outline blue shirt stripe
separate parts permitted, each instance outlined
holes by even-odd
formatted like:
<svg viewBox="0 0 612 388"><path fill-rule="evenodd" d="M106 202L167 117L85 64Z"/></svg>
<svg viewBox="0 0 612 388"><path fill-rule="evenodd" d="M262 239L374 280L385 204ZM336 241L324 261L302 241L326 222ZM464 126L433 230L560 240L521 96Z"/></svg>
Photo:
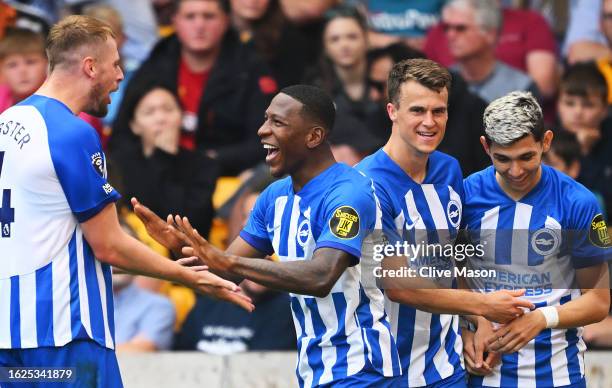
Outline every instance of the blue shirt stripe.
<svg viewBox="0 0 612 388"><path fill-rule="evenodd" d="M319 345L322 337L325 334L326 328L318 310L317 301L315 298L306 298L304 301L307 309L309 309L314 332L314 337L309 342L307 346L308 363L313 370L313 386L319 385L320 378L323 373L322 351Z"/></svg>
<svg viewBox="0 0 612 388"><path fill-rule="evenodd" d="M305 323L305 318L300 305L299 300L295 297L291 297L291 308L296 319L300 327L300 335L297 339L297 350L298 354L301 354L302 348L302 339L306 336ZM296 368L296 374L300 388L304 387L304 381L299 372L299 362Z"/></svg>
<svg viewBox="0 0 612 388"><path fill-rule="evenodd" d="M76 228L68 244L69 258L70 293L71 329L72 337L75 338L88 337L81 322L78 273L78 265L76 247Z"/></svg>
<svg viewBox="0 0 612 388"><path fill-rule="evenodd" d="M10 322L11 340L11 344L12 348L21 348L21 339L20 316L20 311L19 307L20 305L19 276L14 276L10 278L11 280L11 297Z"/></svg>
<svg viewBox="0 0 612 388"><path fill-rule="evenodd" d="M441 345L440 337L441 338L442 327L439 314L431 314L429 344L428 348L425 352L425 365L434 365L434 357L440 349ZM441 376L435 368L426 368L424 374L427 385L442 380Z"/></svg>
<svg viewBox="0 0 612 388"><path fill-rule="evenodd" d="M91 324L92 336L94 340L102 344L105 344L105 335L102 311L102 305L100 295L98 280L97 278L93 253L89 245L83 239L83 250L85 266L85 276L87 288Z"/></svg>
<svg viewBox="0 0 612 388"><path fill-rule="evenodd" d="M345 339L346 339L346 330L345 323L346 319L347 303L346 299L343 293L332 293L332 297L334 304L338 326L336 333L330 338L331 343L336 349L336 361L332 369L332 374L335 380L347 375L348 365L347 355L349 350L349 346Z"/></svg>
<svg viewBox="0 0 612 388"><path fill-rule="evenodd" d="M53 298L52 275L52 263L49 263L44 267L36 271L36 322L38 346L55 346L53 328Z"/></svg>

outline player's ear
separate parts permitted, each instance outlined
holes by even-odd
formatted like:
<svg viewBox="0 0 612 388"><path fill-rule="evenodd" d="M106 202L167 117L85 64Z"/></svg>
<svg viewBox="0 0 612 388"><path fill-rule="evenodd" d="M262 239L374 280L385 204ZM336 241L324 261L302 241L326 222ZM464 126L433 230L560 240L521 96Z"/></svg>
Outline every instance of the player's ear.
<svg viewBox="0 0 612 388"><path fill-rule="evenodd" d="M488 144L486 140L485 136L481 136L480 139L480 141L482 145L485 152L486 153L490 156L490 152Z"/></svg>
<svg viewBox="0 0 612 388"><path fill-rule="evenodd" d="M306 136L306 146L310 149L316 148L318 146L326 139L327 133L326 129L320 126L313 126L308 132Z"/></svg>
<svg viewBox="0 0 612 388"><path fill-rule="evenodd" d="M554 136L553 132L551 130L547 130L544 134L542 140L543 151L544 153L548 152L552 143Z"/></svg>
<svg viewBox="0 0 612 388"><path fill-rule="evenodd" d="M84 73L90 78L94 78L96 73L96 62L94 58L90 56L88 56L82 59L82 68Z"/></svg>
<svg viewBox="0 0 612 388"><path fill-rule="evenodd" d="M386 107L388 115L391 121L394 122L397 120L397 109L393 103L392 102L388 102L390 103L387 103Z"/></svg>

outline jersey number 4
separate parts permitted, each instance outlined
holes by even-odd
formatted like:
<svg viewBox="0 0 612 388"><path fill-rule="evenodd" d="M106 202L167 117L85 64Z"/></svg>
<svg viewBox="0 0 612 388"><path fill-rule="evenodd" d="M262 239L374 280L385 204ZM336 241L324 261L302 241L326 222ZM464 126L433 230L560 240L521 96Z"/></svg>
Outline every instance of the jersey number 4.
<svg viewBox="0 0 612 388"><path fill-rule="evenodd" d="M11 189L2 189L2 199L0 209L0 218L1 238L7 238L11 236L11 224L14 222L15 216L14 208L11 207ZM0 177L1 179L4 157L5 151L0 151Z"/></svg>

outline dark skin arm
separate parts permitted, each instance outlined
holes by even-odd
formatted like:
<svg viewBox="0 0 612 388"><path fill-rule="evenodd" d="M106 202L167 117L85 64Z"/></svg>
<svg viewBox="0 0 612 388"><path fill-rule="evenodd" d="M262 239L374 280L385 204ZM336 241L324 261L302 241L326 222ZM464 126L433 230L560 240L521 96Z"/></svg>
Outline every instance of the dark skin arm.
<svg viewBox="0 0 612 388"><path fill-rule="evenodd" d="M333 286L341 275L351 264L352 256L344 251L331 248L320 248L315 251L311 260L286 262L279 263L266 260L257 260L222 251L209 243L189 224L189 220L185 217L175 216L175 222L179 230L183 232L190 242L191 249L187 248L183 252L197 256L186 259L182 259L182 263L187 265L195 263L202 259L199 264L204 264L217 273L229 274L248 279L267 287L297 294L310 295L323 298L329 294ZM233 251L246 250L243 246L248 244L238 237L233 244Z"/></svg>
<svg viewBox="0 0 612 388"><path fill-rule="evenodd" d="M178 260L180 264L199 270L207 268L212 272L239 283L244 277L267 287L290 292L318 296L327 295L339 277L350 264L352 257L346 252L329 248L318 249L311 260L280 263L266 260L253 260L265 256L241 238L236 238L225 252L211 245L192 228L187 219L176 218L176 225L171 216L165 222L136 199L132 198L135 213L144 223L147 231L155 240L178 254L182 253L190 257Z"/></svg>

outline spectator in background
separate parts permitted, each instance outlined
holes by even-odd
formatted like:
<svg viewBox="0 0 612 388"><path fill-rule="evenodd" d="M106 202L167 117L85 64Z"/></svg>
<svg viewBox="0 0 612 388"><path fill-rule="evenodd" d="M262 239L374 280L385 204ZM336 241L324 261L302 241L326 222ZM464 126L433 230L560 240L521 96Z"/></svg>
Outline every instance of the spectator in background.
<svg viewBox="0 0 612 388"><path fill-rule="evenodd" d="M148 352L171 349L172 344L173 330L175 319L175 311L171 302L163 296L141 288L133 283L134 276L129 274L117 274L113 273L113 292L114 300L116 353L133 352Z"/></svg>
<svg viewBox="0 0 612 388"><path fill-rule="evenodd" d="M414 0L406 1L384 0L360 0L365 7L370 27L369 34L369 40L372 47L383 47L399 41L417 50L423 50L426 34L429 29L438 23L444 0Z"/></svg>
<svg viewBox="0 0 612 388"><path fill-rule="evenodd" d="M609 105L612 104L612 53L609 49L612 45L612 0L603 0L600 19L600 27L607 43L608 52L597 59L597 64L600 70L606 79L608 87L608 94L607 101Z"/></svg>
<svg viewBox="0 0 612 388"><path fill-rule="evenodd" d="M47 61L43 36L30 30L17 28L9 28L5 37L0 42L0 79L4 80L5 84L0 86L0 113L32 94L40 87L46 78L47 66Z"/></svg>
<svg viewBox="0 0 612 388"><path fill-rule="evenodd" d="M217 177L215 163L201 152L193 151L179 147L182 113L177 96L170 90L164 87L152 85L147 85L123 101L131 132L140 140L140 149L134 153L116 155L115 162L120 171L125 198L135 197L147 205L155 213L164 219L169 214L188 214L194 225L204 236L208 236L213 216L212 197Z"/></svg>
<svg viewBox="0 0 612 388"><path fill-rule="evenodd" d="M575 134L568 131L558 131L555 134L549 151L544 155L544 163L569 176L574 179L577 179L580 173L581 167L580 158L581 160L581 149Z"/></svg>
<svg viewBox="0 0 612 388"><path fill-rule="evenodd" d="M326 22L324 26L323 35L324 54L320 58L318 66L310 71L306 78L307 83L320 87L332 96L336 107L336 115L337 119L330 137L330 142L339 146L348 146L353 149L337 150L344 161L350 163L358 161L366 154L373 151L384 143L383 138L377 139L369 132L368 125L371 121L371 117L379 115L380 106L369 99L367 77L367 27L364 19L354 7L340 6L329 10L326 14ZM349 144L346 140L351 138L356 141L360 141L359 137L369 137L371 143L370 147L358 145L353 142Z"/></svg>
<svg viewBox="0 0 612 388"><path fill-rule="evenodd" d="M124 71L135 71L141 63L146 60L151 50L157 41L159 36L157 23L154 8L151 0L103 0L99 3L110 6L118 12L122 20L122 35L125 43L120 50L121 55L124 66Z"/></svg>
<svg viewBox="0 0 612 388"><path fill-rule="evenodd" d="M6 84L0 86L0 113L34 93L43 83L47 75L47 67L48 63L45 51L45 43L42 35L27 29L19 28L9 28L4 38L0 40L0 77ZM100 119L81 111L79 117L86 121L95 128L98 134L102 134L102 125Z"/></svg>
<svg viewBox="0 0 612 388"><path fill-rule="evenodd" d="M479 143L479 139L482 133L482 117L486 104L483 100L468 90L467 85L460 75L451 73L452 79L449 96L447 128L443 139L438 149L453 156L459 160L464 176L468 175L485 167L489 164L487 157ZM395 43L387 47L372 50L368 53L369 67L370 98L385 107L388 101L387 80L392 67L396 63L405 59L425 57L422 53L411 49L401 43ZM382 115L378 116L378 121L370 124L370 127L379 130L378 135L383 138L390 135L391 122L385 109Z"/></svg>
<svg viewBox="0 0 612 388"><path fill-rule="evenodd" d="M156 46L150 56L137 71L128 85L125 94L126 99L147 84L163 84L178 94L183 110L183 130L180 141L181 147L190 150L203 150L209 157L218 160L221 175L234 175L252 166L264 156L257 134L257 130L262 121L267 104L277 89L276 81L271 77L266 65L259 59L253 48L241 44L236 33L229 28L229 3L225 0L179 0L176 5L173 21L176 34L161 40ZM129 116L122 106L114 125L110 145L111 152L129 154L139 147L139 142L135 141L129 126Z"/></svg>
<svg viewBox="0 0 612 388"><path fill-rule="evenodd" d="M578 63L568 68L561 82L558 109L561 130L566 130L575 134L579 143L582 156L580 173L576 179L592 191L600 194L603 198L609 219L611 214L612 206L612 146L612 119L607 118L608 110L607 98L608 92L605 80L594 63Z"/></svg>
<svg viewBox="0 0 612 388"><path fill-rule="evenodd" d="M500 61L516 69L528 74L534 81L543 97L554 97L557 89L559 75L558 69L556 44L554 35L546 20L537 11L503 8L501 27L495 46L495 57ZM455 59L449 47L448 35L453 31L456 35L462 33L441 22L429 31L424 48L427 57L445 66L449 67L455 63ZM499 0L490 0L492 8ZM457 3L469 4L471 2L465 1Z"/></svg>
<svg viewBox="0 0 612 388"><path fill-rule="evenodd" d="M563 54L570 65L578 62L589 61L604 57L609 56L611 52L606 43L606 39L601 30L602 12L602 6L604 2L601 0L570 0L569 18L570 18L563 46Z"/></svg>
<svg viewBox="0 0 612 388"><path fill-rule="evenodd" d="M280 6L279 0L261 0L257 1L245 0L230 0L232 26L240 33L240 40L252 44L260 56L269 65L273 75L281 88L293 84L299 83L303 79L305 68L318 56L308 51L309 39L302 34L296 26L285 17Z"/></svg>
<svg viewBox="0 0 612 388"><path fill-rule="evenodd" d="M538 96L537 88L533 81L528 75L505 64L495 58L495 47L502 20L501 10L498 3L487 0L452 0L443 8L442 19L451 54L457 63L450 68L457 72L465 79L469 86L469 90L477 94L488 103L512 91L519 90L530 91Z"/></svg>

